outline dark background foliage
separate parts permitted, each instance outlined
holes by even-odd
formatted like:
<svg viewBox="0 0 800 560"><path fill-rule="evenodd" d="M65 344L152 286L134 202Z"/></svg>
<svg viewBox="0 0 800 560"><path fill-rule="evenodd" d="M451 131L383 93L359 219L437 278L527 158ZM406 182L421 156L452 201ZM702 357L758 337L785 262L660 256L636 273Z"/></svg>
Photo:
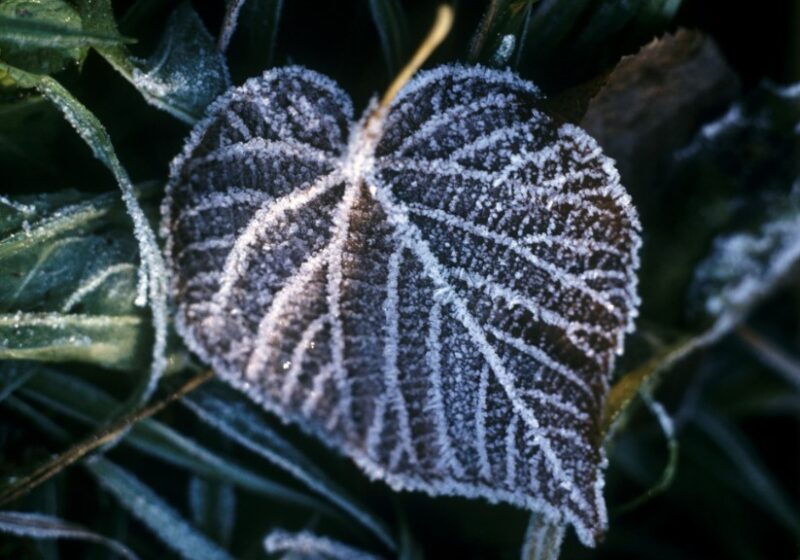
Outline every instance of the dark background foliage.
<svg viewBox="0 0 800 560"><path fill-rule="evenodd" d="M695 266L710 251L716 234L759 225L774 211L773 198L786 195L800 175L797 127L800 109L764 89L765 79L782 85L800 80L800 1L776 0L758 5L717 0L603 2L590 0L486 2L460 0L453 32L428 63L490 61L501 35L489 33L476 47L475 38L493 4L509 21L497 27L521 37L524 10L551 11L537 23L510 62L554 99L582 100L595 94L623 55L633 54L655 37L684 27L700 30L718 44L734 80L699 113L655 103L642 114L673 110L668 116L688 130L675 146L662 144L665 154L690 144L703 123L723 116L731 102L740 100L757 124L702 145L692 158L671 161L660 177L645 181L622 177L641 213L645 239L642 276L643 313L618 373L634 368L661 346L700 332L710 322L699 310L690 286ZM787 355L797 376L800 357L800 292L795 278L776 291L748 317L746 325L675 365L665 374L654 395L675 420L676 471L667 488L635 507L625 506L657 482L668 459L668 445L655 417L638 400L626 414L623 428L609 449L607 496L611 519L607 539L595 550L584 549L569 535L561 558L748 559L796 558L800 549L800 392L769 361ZM407 32L387 59L369 1L286 0L271 49L261 8L272 3L248 0L227 56L234 84L272 65L301 64L331 76L349 92L359 108L387 86L397 68L426 34L435 13L435 2L416 0L399 3L403 17L392 22ZM291 429L277 428L335 480L363 502L426 558L517 558L528 515L512 508L459 499L433 499L417 494L393 494L382 484L368 482L351 464ZM55 108L26 91L0 89L0 195L25 195L77 189L91 194L114 191L113 180ZM95 52L78 65L71 65L55 76L105 124L121 161L135 183L156 181L146 198L151 212L157 204L170 159L178 152L190 127L152 106ZM170 550L104 492L87 472L74 466L16 503L14 509L47 512L123 541L145 558L169 558ZM233 534L220 537L218 522L202 527L236 557L261 558L261 538L272 527L311 528L380 554L382 546L360 528L296 505L286 504L237 488ZM56 441L19 411L0 404L0 474L19 475L70 443ZM123 444L109 454L114 461L135 473L185 517L191 517L186 498L193 469L168 465ZM154 51L177 1L127 0L112 3L121 34L137 39L130 49L143 59ZM290 488L302 488L293 478L232 443L180 406L172 406L158 420ZM71 541L58 544L0 536L0 556L11 558L104 558L107 551ZM64 363L59 370L97 385L122 400L135 384L135 374L113 374L93 364ZM226 9L221 1L193 2L207 29L216 37ZM41 410L78 440L92 428L42 406ZM691 90L689 81L664 85L678 91ZM653 141L645 129L631 141ZM778 210L793 210L788 202L780 202Z"/></svg>

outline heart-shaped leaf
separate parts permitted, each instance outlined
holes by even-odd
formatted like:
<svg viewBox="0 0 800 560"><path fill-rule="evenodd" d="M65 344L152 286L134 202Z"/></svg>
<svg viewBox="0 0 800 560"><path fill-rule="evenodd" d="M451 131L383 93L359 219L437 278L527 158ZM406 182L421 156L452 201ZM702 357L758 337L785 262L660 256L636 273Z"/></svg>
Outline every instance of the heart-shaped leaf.
<svg viewBox="0 0 800 560"><path fill-rule="evenodd" d="M179 331L189 346L226 380L266 407L350 456L366 472L398 489L485 498L541 512L550 523L572 522L584 544L593 544L605 527L600 420L610 371L634 316L639 221L612 163L589 136L575 126L555 123L538 109L542 96L536 87L512 74L475 67L446 66L422 74L405 86L387 109L371 107L356 125L349 99L331 80L301 68L273 70L218 99L174 163L163 212Z"/></svg>

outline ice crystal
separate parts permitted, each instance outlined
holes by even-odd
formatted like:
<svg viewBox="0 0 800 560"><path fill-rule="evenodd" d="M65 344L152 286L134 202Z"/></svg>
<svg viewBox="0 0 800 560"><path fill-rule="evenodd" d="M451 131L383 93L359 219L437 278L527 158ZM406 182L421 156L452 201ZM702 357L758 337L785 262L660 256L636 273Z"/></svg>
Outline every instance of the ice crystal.
<svg viewBox="0 0 800 560"><path fill-rule="evenodd" d="M216 369L220 376L284 419L295 423L351 457L367 474L399 489L482 498L538 511L553 523L572 523L584 543L592 544L606 525L599 424L609 373L636 312L638 219L613 164L587 134L573 125L555 123L538 109L542 96L536 87L512 74L478 67L446 66L422 73L403 88L386 111L372 105L357 124L349 98L330 79L298 67L273 70L230 91L210 108L173 164L162 216L173 275L172 293L178 305L177 328L191 349Z"/></svg>

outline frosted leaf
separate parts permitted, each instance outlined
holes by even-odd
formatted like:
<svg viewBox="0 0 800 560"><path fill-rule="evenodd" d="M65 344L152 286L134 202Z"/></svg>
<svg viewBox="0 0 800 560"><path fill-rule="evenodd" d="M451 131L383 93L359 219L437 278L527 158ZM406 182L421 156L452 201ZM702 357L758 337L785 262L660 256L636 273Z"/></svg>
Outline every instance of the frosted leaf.
<svg viewBox="0 0 800 560"><path fill-rule="evenodd" d="M600 419L610 371L634 316L639 220L612 164L590 137L572 124L557 125L537 108L542 97L536 87L512 74L475 67L446 66L420 74L402 90L385 113L370 108L355 125L350 100L333 82L311 71L294 67L270 71L231 91L213 105L174 162L162 213L179 331L191 349L217 370L221 377L275 413L347 454L371 477L384 480L395 489L484 498L538 511L553 523L572 523L584 543L592 544L605 527Z"/></svg>
<svg viewBox="0 0 800 560"><path fill-rule="evenodd" d="M194 124L203 113L206 107L230 86L230 78L224 55L217 49L214 41L201 20L189 3L182 3L172 13L157 49L146 62L139 62L139 68L133 68L131 78L134 84L151 104L190 124Z"/></svg>

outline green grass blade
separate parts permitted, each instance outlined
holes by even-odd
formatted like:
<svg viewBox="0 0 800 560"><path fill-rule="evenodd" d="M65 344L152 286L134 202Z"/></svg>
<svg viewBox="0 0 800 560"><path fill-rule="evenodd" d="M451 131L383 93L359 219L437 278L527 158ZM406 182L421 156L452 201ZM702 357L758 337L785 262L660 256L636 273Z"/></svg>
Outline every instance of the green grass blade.
<svg viewBox="0 0 800 560"><path fill-rule="evenodd" d="M185 520L151 489L125 470L101 456L96 456L83 463L99 484L117 499L123 508L149 528L164 544L188 560L229 560L231 557ZM52 437L64 441L70 439L69 434L51 420L15 397L11 397L6 401L13 409L27 417L43 431Z"/></svg>
<svg viewBox="0 0 800 560"><path fill-rule="evenodd" d="M236 493L233 485L203 478L192 476L189 482L188 499L193 523L219 543L225 546L229 545L236 521Z"/></svg>

